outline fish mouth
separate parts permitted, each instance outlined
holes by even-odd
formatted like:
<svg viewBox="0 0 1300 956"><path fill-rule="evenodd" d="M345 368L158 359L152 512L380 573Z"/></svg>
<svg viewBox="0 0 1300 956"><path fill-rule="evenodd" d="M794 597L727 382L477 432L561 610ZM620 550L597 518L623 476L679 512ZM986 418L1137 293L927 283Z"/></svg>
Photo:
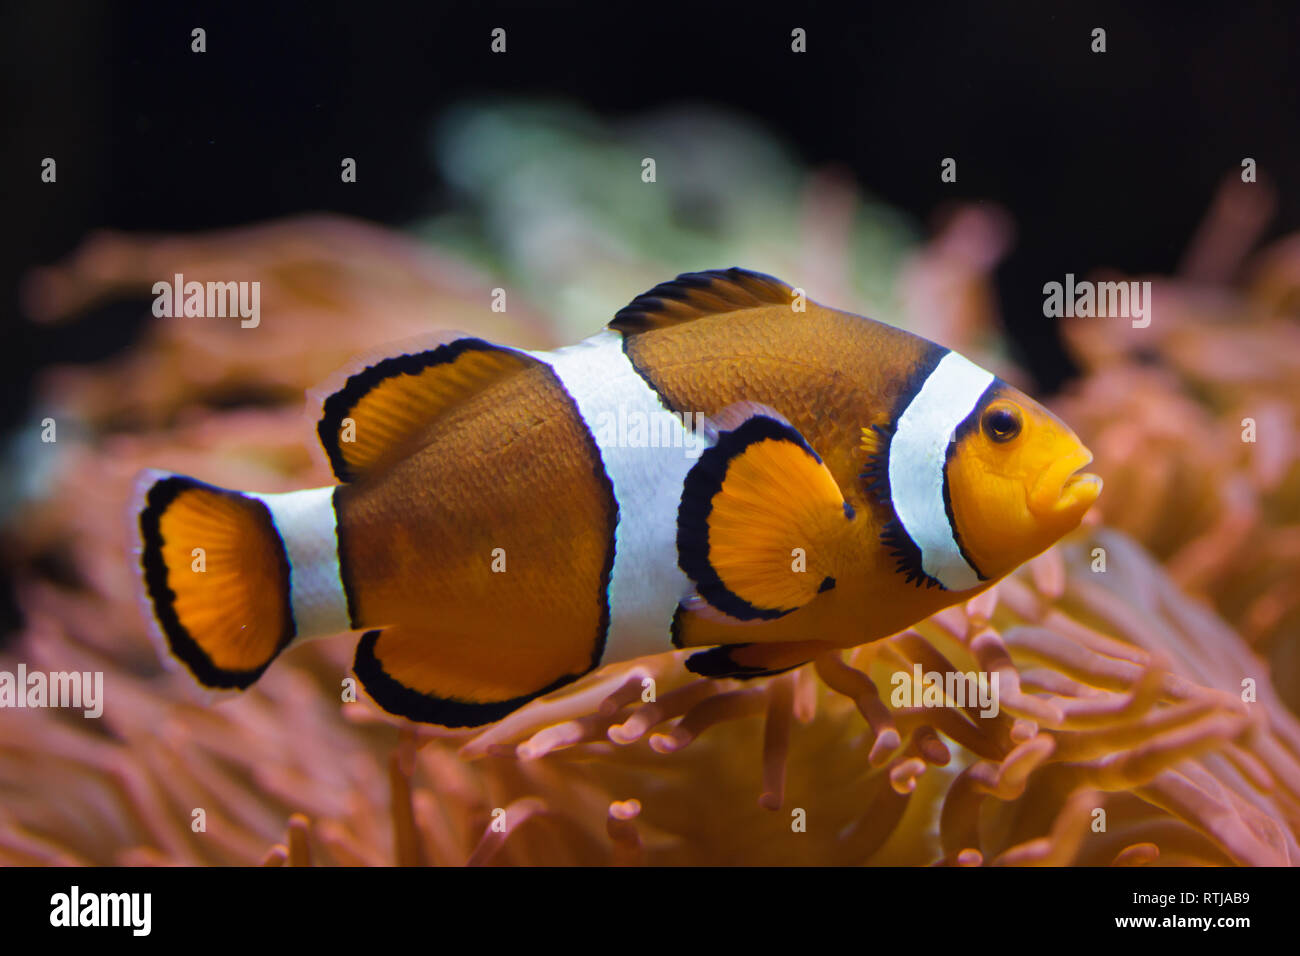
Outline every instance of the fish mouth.
<svg viewBox="0 0 1300 956"><path fill-rule="evenodd" d="M1034 484L1028 499L1029 508L1032 513L1040 517L1057 516L1081 516L1097 498L1102 488L1102 479L1097 475L1080 470L1092 462L1094 456L1087 448L1081 448L1078 452L1055 462L1044 470Z"/></svg>

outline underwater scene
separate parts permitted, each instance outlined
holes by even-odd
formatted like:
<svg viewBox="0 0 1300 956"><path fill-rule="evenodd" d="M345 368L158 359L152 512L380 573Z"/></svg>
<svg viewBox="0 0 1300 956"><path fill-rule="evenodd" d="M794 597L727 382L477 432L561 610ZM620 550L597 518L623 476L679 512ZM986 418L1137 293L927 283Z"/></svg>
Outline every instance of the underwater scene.
<svg viewBox="0 0 1300 956"><path fill-rule="evenodd" d="M0 459L0 570L10 597L0 649L0 863L10 866L1291 866L1300 859L1300 223L1289 218L1296 173L1234 149L1215 157L1214 189L1186 200L1175 269L1128 272L1116 266L1036 275L1031 291L1067 370L1047 384L1003 297L997 270L1035 235L999 197L948 200L929 217L891 202L847 162L808 157L775 122L717 97L616 113L570 98L468 91L413 136L440 190L412 178L408 217L351 215L332 204L216 226L137 229L90 221L72 245L19 275L9 365L28 367ZM93 354L25 353L25 342L64 341L90 321L119 329ZM382 174L362 151L326 158L335 190ZM957 147L925 161L936 185L977 175ZM52 189L78 173L58 152L35 171ZM800 55L788 25L776 42Z"/></svg>

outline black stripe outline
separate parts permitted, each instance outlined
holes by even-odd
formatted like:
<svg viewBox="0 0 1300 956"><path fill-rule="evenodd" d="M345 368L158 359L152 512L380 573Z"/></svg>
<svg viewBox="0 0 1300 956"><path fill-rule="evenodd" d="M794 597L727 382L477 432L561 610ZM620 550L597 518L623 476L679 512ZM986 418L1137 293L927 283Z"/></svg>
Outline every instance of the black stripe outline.
<svg viewBox="0 0 1300 956"><path fill-rule="evenodd" d="M356 591L350 568L345 558L346 550L344 542L345 535L343 522L340 516L340 492L348 486L341 484L334 488L331 498L335 521L335 542L340 582L343 588L350 626L353 630L361 629L356 601Z"/></svg>
<svg viewBox="0 0 1300 956"><path fill-rule="evenodd" d="M969 415L955 428L953 439L946 451L942 479L942 493L946 516L954 542L961 556L980 581L990 580L976 564L961 540L951 499L949 483L949 465L953 455L965 439L974 432L978 431L983 414L988 405L1001 393L1004 383L997 377L980 396Z"/></svg>
<svg viewBox="0 0 1300 956"><path fill-rule="evenodd" d="M898 421L943 358L950 350L926 341L927 350L907 373L890 410L887 425L871 425L878 438L878 449L868 457L860 478L868 498L878 503L884 511L880 539L887 553L896 560L896 571L918 587L943 587L939 581L924 571L921 551L904 527L893 505L888 470L891 447Z"/></svg>

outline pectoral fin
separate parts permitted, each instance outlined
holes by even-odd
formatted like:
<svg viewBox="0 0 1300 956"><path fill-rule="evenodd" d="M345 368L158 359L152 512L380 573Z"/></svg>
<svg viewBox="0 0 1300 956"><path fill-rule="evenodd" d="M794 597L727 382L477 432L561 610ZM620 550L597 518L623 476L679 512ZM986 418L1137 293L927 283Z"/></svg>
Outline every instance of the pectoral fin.
<svg viewBox="0 0 1300 956"><path fill-rule="evenodd" d="M716 439L686 476L678 518L677 544L680 565L693 584L700 604L735 623L776 619L797 609L834 586L838 553L847 524L855 518L828 469L796 429L773 409L746 404L726 410L711 423Z"/></svg>

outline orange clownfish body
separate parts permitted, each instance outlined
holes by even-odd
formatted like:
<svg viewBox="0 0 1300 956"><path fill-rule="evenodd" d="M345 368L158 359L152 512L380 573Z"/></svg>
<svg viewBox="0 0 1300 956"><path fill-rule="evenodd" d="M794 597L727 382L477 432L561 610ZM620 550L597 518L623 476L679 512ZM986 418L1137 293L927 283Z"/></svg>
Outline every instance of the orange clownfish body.
<svg viewBox="0 0 1300 956"><path fill-rule="evenodd" d="M955 353L904 331L809 302L796 311L794 290L769 276L734 269L683 275L633 300L604 331L572 347L533 353L456 335L346 373L322 402L318 431L340 485L278 495L227 491L181 476L150 472L140 481L140 555L144 588L165 647L205 687L246 689L291 642L362 630L353 667L365 690L384 709L412 720L451 726L484 725L606 663L698 645L687 666L707 676L758 676L797 666L826 648L854 646L886 636L981 591L1077 526L1101 489L1097 477L1077 473L1092 457L1065 425L1037 403ZM193 549L204 548L205 568L194 570Z"/></svg>

